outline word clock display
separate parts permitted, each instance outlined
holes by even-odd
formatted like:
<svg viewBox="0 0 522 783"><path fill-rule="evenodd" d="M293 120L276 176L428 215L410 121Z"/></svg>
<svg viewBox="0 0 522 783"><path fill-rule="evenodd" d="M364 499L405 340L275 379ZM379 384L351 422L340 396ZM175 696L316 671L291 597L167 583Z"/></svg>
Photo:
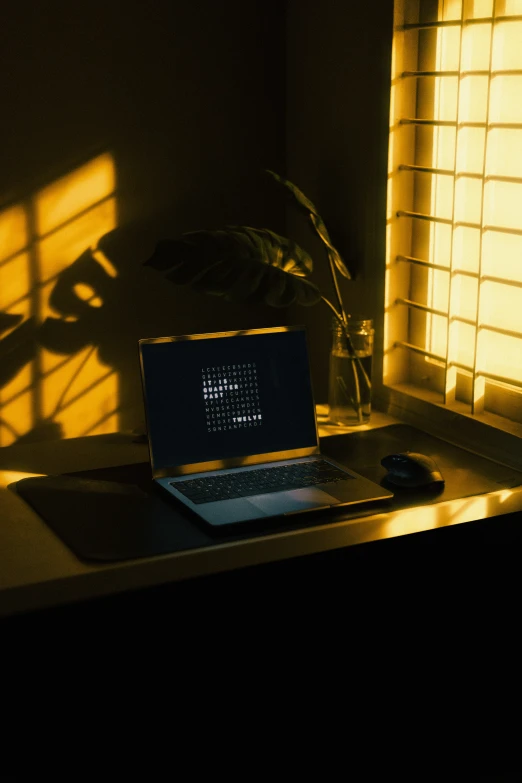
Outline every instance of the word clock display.
<svg viewBox="0 0 522 783"><path fill-rule="evenodd" d="M213 432L235 430L261 426L263 419L260 400L256 362L244 363L212 366L201 369L202 392L205 409L207 432Z"/></svg>

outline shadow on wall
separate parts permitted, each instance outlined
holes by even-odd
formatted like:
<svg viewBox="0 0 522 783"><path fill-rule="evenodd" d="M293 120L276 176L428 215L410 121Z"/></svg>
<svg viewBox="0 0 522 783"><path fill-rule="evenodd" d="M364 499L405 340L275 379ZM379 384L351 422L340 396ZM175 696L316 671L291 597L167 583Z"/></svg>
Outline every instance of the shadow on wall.
<svg viewBox="0 0 522 783"><path fill-rule="evenodd" d="M137 345L138 338L176 333L186 334L281 325L286 317L281 309L260 305L247 308L214 296L213 300L185 289L181 295L155 271L142 268L143 261L151 255L157 236L168 235L170 218L152 217L119 226L121 206L117 201L115 156L107 152L97 156L29 196L0 211L0 447L27 442L46 441L141 429L144 425Z"/></svg>
<svg viewBox="0 0 522 783"><path fill-rule="evenodd" d="M99 248L99 238L117 228L115 165L109 153L100 155L26 199L0 212L0 447L23 441L47 440L110 432L118 430L118 377L104 353L111 320L116 321L114 309L119 270Z"/></svg>

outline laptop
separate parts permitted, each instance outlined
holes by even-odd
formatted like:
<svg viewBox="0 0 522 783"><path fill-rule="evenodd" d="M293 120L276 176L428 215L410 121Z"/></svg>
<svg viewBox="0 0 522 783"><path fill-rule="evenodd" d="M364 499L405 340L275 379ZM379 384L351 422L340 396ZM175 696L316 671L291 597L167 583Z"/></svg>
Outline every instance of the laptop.
<svg viewBox="0 0 522 783"><path fill-rule="evenodd" d="M393 493L322 455L320 450L305 330L302 326L284 327L143 339L138 342L153 481L165 492L215 529L272 517L280 517L392 498Z"/></svg>

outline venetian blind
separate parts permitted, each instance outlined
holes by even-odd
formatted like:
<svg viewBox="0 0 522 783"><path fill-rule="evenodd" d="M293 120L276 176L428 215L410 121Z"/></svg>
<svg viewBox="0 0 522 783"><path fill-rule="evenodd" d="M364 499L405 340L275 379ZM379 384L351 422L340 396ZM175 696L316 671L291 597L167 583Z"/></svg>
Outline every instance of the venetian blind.
<svg viewBox="0 0 522 783"><path fill-rule="evenodd" d="M522 0L422 0L396 3L391 113L384 374L385 384L405 382L437 394L440 403L466 403L471 413L490 411L515 420L522 421Z"/></svg>

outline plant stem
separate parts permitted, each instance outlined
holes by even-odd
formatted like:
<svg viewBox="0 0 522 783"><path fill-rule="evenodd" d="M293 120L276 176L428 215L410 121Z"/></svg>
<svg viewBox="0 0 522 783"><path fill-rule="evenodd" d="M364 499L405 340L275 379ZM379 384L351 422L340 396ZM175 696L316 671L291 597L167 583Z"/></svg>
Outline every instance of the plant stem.
<svg viewBox="0 0 522 783"><path fill-rule="evenodd" d="M364 368L359 358L356 356L355 363L351 362L351 365L354 377L355 384L356 406L356 411L359 424L363 422L362 411L361 394L358 373L358 367L364 372Z"/></svg>
<svg viewBox="0 0 522 783"><path fill-rule="evenodd" d="M349 333L348 322L348 317L344 308L338 281L335 262L335 257L339 255L336 250L330 242L326 241L324 233L319 230L315 214L311 213L310 218L314 227L326 246L331 277L336 297L338 309L325 297L321 295L321 298L334 314L340 324L344 334L348 356L354 361L349 363L354 376L355 397L355 401L351 400L352 405L357 414L357 418L359 423L363 422L361 406L361 392L359 378L359 371L368 389L371 389L371 382L362 363L355 350Z"/></svg>
<svg viewBox="0 0 522 783"><path fill-rule="evenodd" d="M361 361L360 357L358 357L352 343L348 327L348 317L345 312L338 283L336 271L332 251L328 249L328 256L331 275L339 307L339 312L335 307L326 297L322 296L322 299L332 311L339 322L343 331L346 343L347 353L354 361L349 363L354 376L355 396L355 401L351 399L351 403L357 415L357 419L359 423L363 422L361 406L361 393L359 379L359 371L364 381L367 388L371 390L371 382Z"/></svg>
<svg viewBox="0 0 522 783"><path fill-rule="evenodd" d="M328 257L330 270L333 283L341 316L341 322L345 327L347 323L347 316L343 304L334 263L332 250L328 250Z"/></svg>
<svg viewBox="0 0 522 783"><path fill-rule="evenodd" d="M342 314L336 310L334 305L325 297L321 295L321 298L334 314L334 315L341 324L342 326Z"/></svg>
<svg viewBox="0 0 522 783"><path fill-rule="evenodd" d="M316 217L312 212L310 215L310 219L316 231L326 246L329 264L330 272L336 296L339 313L336 312L336 316L341 322L344 327L347 323L347 317L344 308L336 274L334 257L337 252L333 246L327 241L323 233L319 229Z"/></svg>

